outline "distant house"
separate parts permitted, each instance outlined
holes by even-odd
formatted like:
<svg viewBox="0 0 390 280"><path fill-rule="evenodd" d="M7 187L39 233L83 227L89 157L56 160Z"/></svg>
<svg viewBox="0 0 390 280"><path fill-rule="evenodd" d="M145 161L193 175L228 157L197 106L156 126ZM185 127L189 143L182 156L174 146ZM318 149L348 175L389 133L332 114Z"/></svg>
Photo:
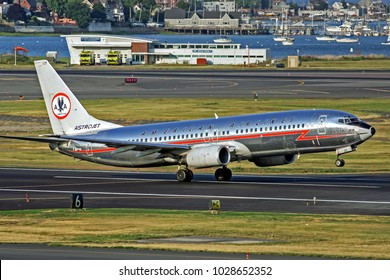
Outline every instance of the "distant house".
<svg viewBox="0 0 390 280"><path fill-rule="evenodd" d="M21 7L29 11L34 10L35 10L37 5L37 1L35 0L21 0L19 1L18 1ZM16 0L15 2L17 2Z"/></svg>
<svg viewBox="0 0 390 280"><path fill-rule="evenodd" d="M206 11L226 12L232 12L236 11L236 5L234 0L222 0L218 1L204 2L203 5Z"/></svg>
<svg viewBox="0 0 390 280"><path fill-rule="evenodd" d="M289 8L289 5L285 2L282 0L273 0L272 3L272 10L275 12L280 12L280 13L284 11L287 12Z"/></svg>
<svg viewBox="0 0 390 280"><path fill-rule="evenodd" d="M339 11L343 9L344 9L343 3L339 2L334 2L331 7L333 7L331 8L335 11Z"/></svg>
<svg viewBox="0 0 390 280"><path fill-rule="evenodd" d="M177 4L178 0L155 0L157 6L163 9L171 8L173 7L177 7Z"/></svg>
<svg viewBox="0 0 390 280"><path fill-rule="evenodd" d="M107 20L114 21L124 21L124 19L123 4L121 0L94 0L92 1L88 0L84 0L84 1L90 8L92 10L94 5L98 3L101 3L106 10L106 16Z"/></svg>
<svg viewBox="0 0 390 280"><path fill-rule="evenodd" d="M120 0L114 1L116 0L96 0L99 2L105 7L106 11L107 19L111 21L120 21L118 22L124 21L124 14L122 1Z"/></svg>
<svg viewBox="0 0 390 280"><path fill-rule="evenodd" d="M12 5L10 4L0 4L0 16L5 15L7 14L8 8Z"/></svg>

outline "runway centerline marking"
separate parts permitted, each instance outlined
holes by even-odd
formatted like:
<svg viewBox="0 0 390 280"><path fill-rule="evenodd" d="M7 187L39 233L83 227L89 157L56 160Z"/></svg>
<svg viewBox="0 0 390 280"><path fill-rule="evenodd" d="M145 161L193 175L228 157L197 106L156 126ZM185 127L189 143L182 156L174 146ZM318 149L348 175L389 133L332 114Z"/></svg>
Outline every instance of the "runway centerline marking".
<svg viewBox="0 0 390 280"><path fill-rule="evenodd" d="M352 185L354 186L348 185L341 185L310 183L294 183L288 182L290 183L283 182L279 183L273 182L244 182L226 181L222 182L214 181L196 181L201 183L228 184L234 184L257 185L269 185L292 186L301 186L305 187L306 186L310 187L314 186L319 187L347 188L353 188L374 189L378 189L382 187L376 186L366 186ZM131 178L122 178L100 177L74 176L54 176L54 178L63 179L80 179L103 180L126 181L136 181L143 182L141 181L150 182L177 182L177 180L159 179L153 179Z"/></svg>
<svg viewBox="0 0 390 280"><path fill-rule="evenodd" d="M274 197L254 197L238 196L204 195L199 195L195 194L191 195L171 194L151 193L129 193L107 192L81 191L66 191L44 190L18 189L0 189L0 191L7 192L19 192L42 193L69 194L77 192L83 193L85 195L89 194L100 195L132 196L155 197L164 197L168 198L172 197L177 198L217 199L215 198L223 199L246 200L262 200L279 201L283 201L308 202L313 201L313 198L296 198ZM316 202L343 203L371 204L379 204L390 205L390 201L375 201L343 200L321 199L316 199Z"/></svg>
<svg viewBox="0 0 390 280"><path fill-rule="evenodd" d="M12 186L12 188L42 188L51 187L70 186L81 186L96 185L100 185L108 183L106 182L92 182L88 183L63 183L55 184L37 185L30 185L16 186ZM114 181L109 183L113 184L121 184L127 182L125 181ZM4 188L9 188L7 187L0 187L0 190Z"/></svg>

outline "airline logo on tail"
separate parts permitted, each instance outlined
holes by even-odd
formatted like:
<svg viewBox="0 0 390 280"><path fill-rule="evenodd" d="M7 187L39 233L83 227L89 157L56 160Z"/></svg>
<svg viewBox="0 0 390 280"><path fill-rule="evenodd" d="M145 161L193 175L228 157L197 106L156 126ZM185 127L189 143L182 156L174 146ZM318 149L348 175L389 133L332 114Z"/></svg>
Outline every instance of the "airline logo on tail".
<svg viewBox="0 0 390 280"><path fill-rule="evenodd" d="M52 111L56 118L61 120L66 118L69 115L71 107L71 102L69 97L64 93L58 93L53 97L52 102Z"/></svg>

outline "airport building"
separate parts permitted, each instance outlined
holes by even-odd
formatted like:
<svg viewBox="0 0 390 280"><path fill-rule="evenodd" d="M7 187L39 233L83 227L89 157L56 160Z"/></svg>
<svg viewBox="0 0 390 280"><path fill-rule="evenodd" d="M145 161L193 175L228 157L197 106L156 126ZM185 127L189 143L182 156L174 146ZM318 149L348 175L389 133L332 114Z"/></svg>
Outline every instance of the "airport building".
<svg viewBox="0 0 390 280"><path fill-rule="evenodd" d="M120 36L96 35L62 35L66 40L70 55L70 63L87 65L98 64L109 64L113 65L126 64L201 64L228 65L247 65L261 63L270 59L270 50L266 49L243 47L239 44L235 43L171 43Z"/></svg>

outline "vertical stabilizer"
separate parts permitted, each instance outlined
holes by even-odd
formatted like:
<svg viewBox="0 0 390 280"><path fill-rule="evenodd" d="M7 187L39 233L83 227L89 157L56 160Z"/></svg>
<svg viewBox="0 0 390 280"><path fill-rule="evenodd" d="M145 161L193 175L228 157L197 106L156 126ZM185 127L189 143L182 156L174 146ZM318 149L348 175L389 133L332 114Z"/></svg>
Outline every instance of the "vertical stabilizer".
<svg viewBox="0 0 390 280"><path fill-rule="evenodd" d="M65 135L91 133L91 132L108 129L120 127L119 125L99 120L89 115L88 113L54 69L47 60L42 60L38 61L35 61L35 65L39 81L54 135Z"/></svg>

